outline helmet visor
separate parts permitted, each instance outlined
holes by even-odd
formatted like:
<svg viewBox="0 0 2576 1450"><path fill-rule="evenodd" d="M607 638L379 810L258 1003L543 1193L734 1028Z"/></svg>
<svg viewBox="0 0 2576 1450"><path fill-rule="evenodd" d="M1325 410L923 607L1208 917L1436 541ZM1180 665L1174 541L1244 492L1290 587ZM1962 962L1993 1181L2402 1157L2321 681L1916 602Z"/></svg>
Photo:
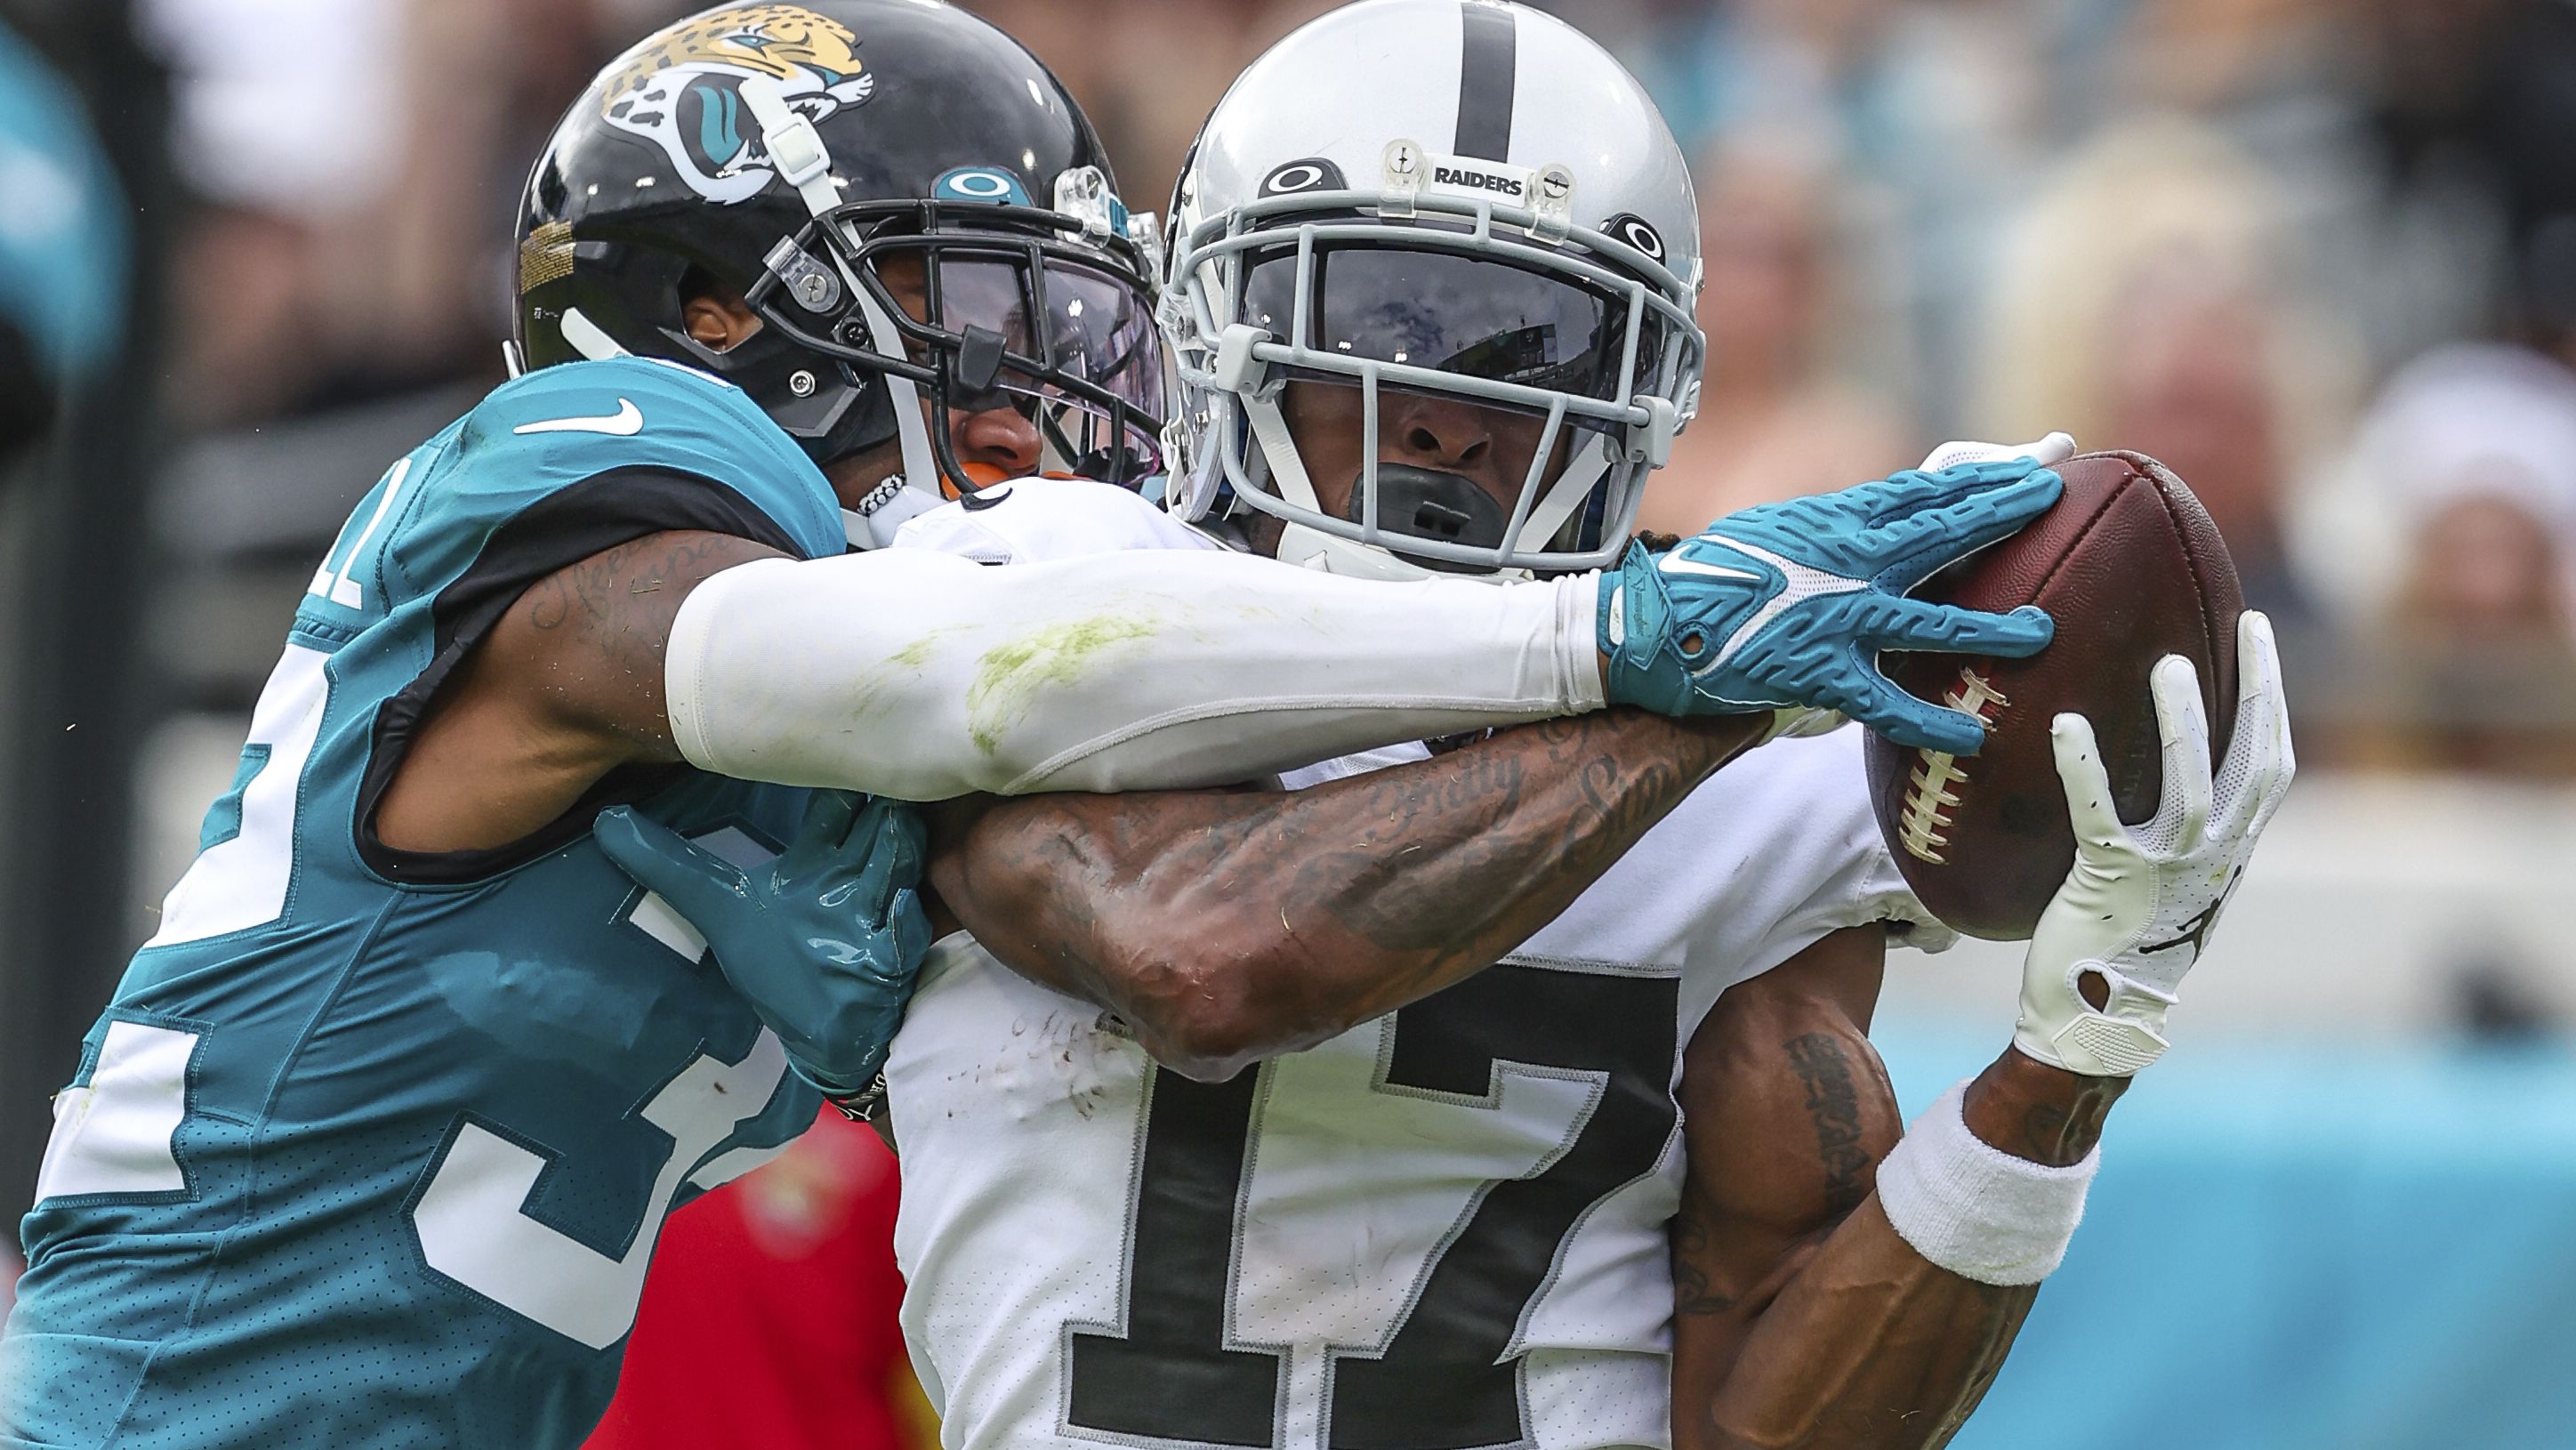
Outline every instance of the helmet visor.
<svg viewBox="0 0 2576 1450"><path fill-rule="evenodd" d="M1627 302L1568 277L1461 253L1354 244L1317 248L1305 319L1297 318L1298 254L1290 249L1256 258L1246 275L1242 319L1320 352L1363 361L1415 365L1466 378L1545 389L1601 401L1619 399L1627 326Z"/></svg>
<svg viewBox="0 0 2576 1450"><path fill-rule="evenodd" d="M1037 425L1046 448L1042 470L1131 483L1161 470L1158 427L1164 415L1165 367L1150 304L1137 288L1102 269L1020 248L990 251L942 235L878 257L878 272L908 317L941 343L958 338L944 401L950 412L1017 411ZM990 367L976 367L978 338L987 358L996 344L1000 354Z"/></svg>

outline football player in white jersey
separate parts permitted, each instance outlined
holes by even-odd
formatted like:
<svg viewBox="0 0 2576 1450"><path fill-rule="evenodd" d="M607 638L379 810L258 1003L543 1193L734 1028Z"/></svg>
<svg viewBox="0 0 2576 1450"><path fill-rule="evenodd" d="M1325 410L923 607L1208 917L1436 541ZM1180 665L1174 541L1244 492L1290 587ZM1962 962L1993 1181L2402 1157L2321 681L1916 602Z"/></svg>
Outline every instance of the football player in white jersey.
<svg viewBox="0 0 2576 1450"><path fill-rule="evenodd" d="M2082 719L2059 721L2060 761L2083 850L2033 949L2015 1045L1906 1133L1866 1036L1890 932L1938 938L1878 839L1852 732L1772 743L1745 769L1717 769L1773 729L1613 714L1329 762L1267 791L1054 797L939 808L932 880L962 931L934 946L887 1070L891 1121L905 1154L906 1329L953 1446L1197 1445L1335 1447L1941 1444L1972 1409L2079 1217L2105 1110L2162 1045L2163 1014L2292 770L2267 625L2248 616L2239 731L2217 780L2188 665L2158 669L2167 800L2146 827L2117 822ZM1652 321L1688 304L1692 209L1677 149L1635 84L1590 42L1538 12L1479 0L1369 0L1316 22L1254 65L1212 117L1184 177L1168 307L1187 392L1175 512L1205 529L1331 573L1560 571L1621 540L1651 456L1605 446L1606 420L1652 358L1686 398L1697 358ZM1756 598L1804 602L1870 572L1848 502L1811 501L1738 518L1624 579L1631 624L1679 577L1756 581ZM1089 485L1028 479L908 523L902 540L1013 564L1102 549L1207 545ZM649 837L620 857L705 929L719 957L794 948L830 915L828 862L729 875ZM1899 493L1976 476L1966 469L1891 482ZM1521 86L1559 102L1515 111Z"/></svg>

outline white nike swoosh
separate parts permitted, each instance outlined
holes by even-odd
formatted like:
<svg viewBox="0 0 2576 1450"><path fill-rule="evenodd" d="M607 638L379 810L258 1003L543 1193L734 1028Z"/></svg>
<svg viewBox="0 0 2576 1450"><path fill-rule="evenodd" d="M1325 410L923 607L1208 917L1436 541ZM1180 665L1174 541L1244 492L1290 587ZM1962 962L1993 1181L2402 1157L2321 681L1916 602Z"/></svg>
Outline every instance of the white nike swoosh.
<svg viewBox="0 0 2576 1450"><path fill-rule="evenodd" d="M1668 574L1685 574L1762 583L1765 576L1753 572L1691 560L1685 557L1676 549L1661 556L1657 566L1660 572Z"/></svg>
<svg viewBox="0 0 2576 1450"><path fill-rule="evenodd" d="M1866 581L1849 579L1791 561L1762 547L1739 540L1729 540L1730 546L1781 571L1786 586L1755 611L1722 645L1710 669L1730 663L1738 649L1795 602L1833 594L1857 592L1869 588Z"/></svg>
<svg viewBox="0 0 2576 1450"><path fill-rule="evenodd" d="M644 425L643 415L634 403L621 397L619 412L607 416L559 418L523 424L514 428L513 432L520 435L560 432L589 432L615 436L633 436L641 432Z"/></svg>

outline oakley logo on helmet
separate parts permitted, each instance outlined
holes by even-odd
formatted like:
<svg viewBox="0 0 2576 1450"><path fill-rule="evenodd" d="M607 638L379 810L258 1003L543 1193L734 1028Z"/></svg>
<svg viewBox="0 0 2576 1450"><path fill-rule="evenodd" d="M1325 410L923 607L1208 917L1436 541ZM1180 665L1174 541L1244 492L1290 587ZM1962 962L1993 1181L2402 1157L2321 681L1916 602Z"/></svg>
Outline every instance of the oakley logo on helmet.
<svg viewBox="0 0 2576 1450"><path fill-rule="evenodd" d="M1650 223L1630 213L1620 213L1602 223L1601 232L1632 247L1650 259L1660 263L1666 260L1665 244L1660 234Z"/></svg>
<svg viewBox="0 0 2576 1450"><path fill-rule="evenodd" d="M1335 191L1347 189L1345 177L1336 164L1324 158L1307 158L1286 163L1272 170L1260 184L1258 195L1264 198L1315 191Z"/></svg>
<svg viewBox="0 0 2576 1450"><path fill-rule="evenodd" d="M741 82L756 76L776 81L787 104L816 121L867 100L874 93L875 77L866 71L851 29L800 5L774 4L720 10L693 18L645 41L608 75L601 87L601 109L610 125L658 144L685 185L712 202L729 205L757 196L778 174L740 92Z"/></svg>
<svg viewBox="0 0 2576 1450"><path fill-rule="evenodd" d="M1017 178L1008 172L989 167L960 167L944 173L933 183L932 194L935 199L1026 206L1033 205L1030 196Z"/></svg>

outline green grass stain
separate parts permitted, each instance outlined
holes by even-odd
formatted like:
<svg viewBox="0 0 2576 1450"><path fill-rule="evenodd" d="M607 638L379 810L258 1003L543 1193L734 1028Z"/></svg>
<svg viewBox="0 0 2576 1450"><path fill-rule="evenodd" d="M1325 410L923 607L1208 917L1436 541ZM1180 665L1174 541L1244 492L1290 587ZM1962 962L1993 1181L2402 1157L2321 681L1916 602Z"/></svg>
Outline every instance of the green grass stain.
<svg viewBox="0 0 2576 1450"><path fill-rule="evenodd" d="M919 669L928 665L943 631L934 631L891 655L891 663L913 669Z"/></svg>
<svg viewBox="0 0 2576 1450"><path fill-rule="evenodd" d="M967 692L967 705L970 739L987 757L998 753L1001 734L1026 715L1042 692L1072 684L1119 645L1151 636L1158 626L1145 618L1105 613L1086 619L1046 626L990 649L979 661L977 673Z"/></svg>

